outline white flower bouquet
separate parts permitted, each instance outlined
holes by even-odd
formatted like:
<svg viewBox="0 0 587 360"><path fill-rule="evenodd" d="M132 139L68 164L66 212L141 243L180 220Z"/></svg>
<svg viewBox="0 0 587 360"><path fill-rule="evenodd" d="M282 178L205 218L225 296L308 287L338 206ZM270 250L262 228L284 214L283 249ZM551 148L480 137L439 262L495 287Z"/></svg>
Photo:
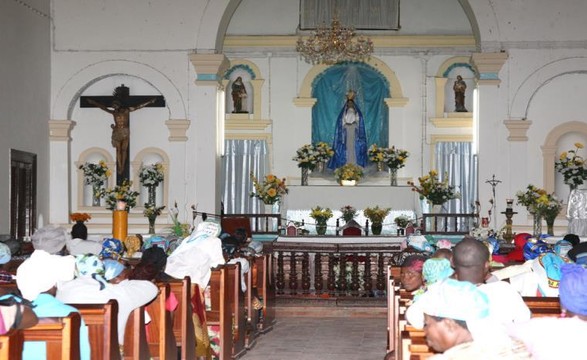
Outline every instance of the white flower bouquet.
<svg viewBox="0 0 587 360"><path fill-rule="evenodd" d="M100 161L98 164L86 162L78 167L83 171L84 177L84 184L89 185L96 187L103 185L111 174L111 171L108 167L104 161Z"/></svg>
<svg viewBox="0 0 587 360"><path fill-rule="evenodd" d="M164 180L164 169L162 163L156 163L151 165L141 165L139 172L139 176L140 182L143 186L151 186L155 187Z"/></svg>

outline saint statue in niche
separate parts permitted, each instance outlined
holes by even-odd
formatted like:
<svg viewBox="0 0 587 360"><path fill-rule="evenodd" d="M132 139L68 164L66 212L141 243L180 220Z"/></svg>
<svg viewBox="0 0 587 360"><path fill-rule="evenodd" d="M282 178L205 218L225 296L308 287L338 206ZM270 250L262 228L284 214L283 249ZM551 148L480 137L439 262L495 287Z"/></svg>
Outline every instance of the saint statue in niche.
<svg viewBox="0 0 587 360"><path fill-rule="evenodd" d="M231 94L233 102L233 113L249 113L246 109L246 102L247 94L246 89L241 76L239 76L233 83L231 87Z"/></svg>
<svg viewBox="0 0 587 360"><path fill-rule="evenodd" d="M465 107L465 93L467 86L464 80L463 80L462 76L458 75L457 79L454 83L453 87L455 99L455 112L469 112Z"/></svg>
<svg viewBox="0 0 587 360"><path fill-rule="evenodd" d="M335 153L328 164L328 168L335 169L342 166L347 163L353 163L365 167L367 163L367 144L365 128L363 116L355 100L356 93L352 90L348 90L346 97L346 101L337 119L334 137L333 148Z"/></svg>

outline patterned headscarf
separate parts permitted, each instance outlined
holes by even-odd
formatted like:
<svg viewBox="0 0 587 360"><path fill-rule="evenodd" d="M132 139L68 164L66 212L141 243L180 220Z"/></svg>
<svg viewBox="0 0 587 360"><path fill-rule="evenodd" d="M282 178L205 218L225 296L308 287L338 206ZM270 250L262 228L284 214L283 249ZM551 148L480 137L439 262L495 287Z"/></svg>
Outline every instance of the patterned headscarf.
<svg viewBox="0 0 587 360"><path fill-rule="evenodd" d="M9 247L5 243L1 242L0 243L0 264L4 264L9 262L11 259L11 251Z"/></svg>
<svg viewBox="0 0 587 360"><path fill-rule="evenodd" d="M105 239L102 245L102 251L100 252L100 256L102 259L111 258L116 260L120 258L123 253L123 247L121 241L117 239L113 238Z"/></svg>
<svg viewBox="0 0 587 360"><path fill-rule="evenodd" d="M165 251L166 253L169 247L169 242L166 237L156 236L152 236L147 239L144 242L143 246L143 250L145 250L155 246L159 247Z"/></svg>
<svg viewBox="0 0 587 360"><path fill-rule="evenodd" d="M104 264L97 255L89 254L84 255L80 255L76 256L76 277L88 277L92 278L97 281L100 285L100 290L104 289L105 285L107 282L104 277L105 271Z"/></svg>
<svg viewBox="0 0 587 360"><path fill-rule="evenodd" d="M566 309L576 314L583 315L587 315L587 271L583 266L576 264L566 264L561 267L561 272L562 274L559 286L559 294L561 306Z"/></svg>
<svg viewBox="0 0 587 360"><path fill-rule="evenodd" d="M450 261L444 258L430 258L424 262L422 271L423 277L425 282L428 286L437 282L445 279L451 276L454 272L451 266Z"/></svg>

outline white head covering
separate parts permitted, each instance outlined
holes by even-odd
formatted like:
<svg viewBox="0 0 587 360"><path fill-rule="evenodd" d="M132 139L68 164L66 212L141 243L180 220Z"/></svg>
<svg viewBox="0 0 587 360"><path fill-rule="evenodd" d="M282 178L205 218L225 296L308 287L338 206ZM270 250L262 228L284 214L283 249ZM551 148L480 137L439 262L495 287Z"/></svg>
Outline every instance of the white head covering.
<svg viewBox="0 0 587 360"><path fill-rule="evenodd" d="M66 243L66 239L70 237L66 229L59 227L48 225L36 231L32 236L32 243L35 250L43 250L51 254L55 254L62 250Z"/></svg>
<svg viewBox="0 0 587 360"><path fill-rule="evenodd" d="M0 264L4 264L10 261L11 259L11 251L9 247L4 243L0 242Z"/></svg>
<svg viewBox="0 0 587 360"><path fill-rule="evenodd" d="M30 257L26 260L17 268L16 275L16 282L24 298L34 301L40 293L47 291L61 281L68 281L74 279L75 263L75 258L72 256L66 256L52 255L45 251L41 250L35 250Z"/></svg>

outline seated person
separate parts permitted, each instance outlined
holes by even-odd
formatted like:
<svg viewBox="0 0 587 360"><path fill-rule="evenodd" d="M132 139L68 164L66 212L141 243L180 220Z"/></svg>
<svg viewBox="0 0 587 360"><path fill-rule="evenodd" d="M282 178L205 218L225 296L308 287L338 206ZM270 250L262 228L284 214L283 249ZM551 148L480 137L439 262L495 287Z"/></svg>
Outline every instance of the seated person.
<svg viewBox="0 0 587 360"><path fill-rule="evenodd" d="M523 296L552 297L559 297L559 291L558 289L561 276L560 270L562 265L569 261L568 260L556 254L548 252L543 254L533 260L529 260L523 265L519 266L519 271L526 270L522 272L509 277L509 283ZM501 272L494 272L495 276L500 276Z"/></svg>
<svg viewBox="0 0 587 360"><path fill-rule="evenodd" d="M158 288L151 281L133 280L127 280L128 271L126 267L117 261L111 259L101 260L95 255L81 255L76 257L75 264L77 278L60 284L57 290L57 298L66 303L99 304L107 303L111 299L118 301L118 328L119 344L124 345L124 331L130 313L135 309L148 303L158 295Z"/></svg>
<svg viewBox="0 0 587 360"><path fill-rule="evenodd" d="M452 259L453 255L452 250L447 248L440 248L434 252L431 257L432 258L442 258L446 259L450 262L452 263Z"/></svg>
<svg viewBox="0 0 587 360"><path fill-rule="evenodd" d="M433 258L428 259L424 262L423 267L422 273L424 282L426 287L450 277L455 273L451 265L450 261L444 258Z"/></svg>
<svg viewBox="0 0 587 360"><path fill-rule="evenodd" d="M468 282L463 282L452 279L446 279L430 287L406 312L406 317L412 326L424 329L428 346L441 354L433 356L429 359L530 359L529 353L523 344L505 336L498 336L500 331L493 327L493 323L490 319L490 299L476 286Z"/></svg>
<svg viewBox="0 0 587 360"><path fill-rule="evenodd" d="M561 267L561 278L559 286L559 295L562 312L561 317L546 317L534 318L523 324L516 324L509 329L511 336L524 342L532 354L534 359L572 359L579 358L584 352L584 335L587 331L587 271L584 267L574 264L566 264Z"/></svg>
<svg viewBox="0 0 587 360"><path fill-rule="evenodd" d="M87 240L87 228L83 227L77 227L73 226L71 233L71 238L68 237L65 241L67 250L70 255L74 255L93 254L98 255L102 249L102 241L91 241Z"/></svg>
<svg viewBox="0 0 587 360"><path fill-rule="evenodd" d="M471 238L461 240L455 247L453 251L453 266L455 270L455 278L461 281L467 281L477 286L480 290L486 294L489 300L490 311L490 315L492 319L501 324L504 328L514 322L527 321L531 315L530 311L519 294L509 283L502 281L498 281L486 283L486 280L489 276L489 260L490 258L489 249L480 241Z"/></svg>
<svg viewBox="0 0 587 360"><path fill-rule="evenodd" d="M170 276L164 273L164 271L167 261L167 256L165 252L161 247L154 246L147 249L142 252L141 261L129 272L129 280L163 281L171 278Z"/></svg>
<svg viewBox="0 0 587 360"><path fill-rule="evenodd" d="M567 253L568 258L578 264L587 265L587 242L579 242L579 238L575 235L572 235L575 237L570 237L569 234L563 239L570 241L573 246Z"/></svg>
<svg viewBox="0 0 587 360"><path fill-rule="evenodd" d="M34 314L39 318L46 317L63 317L72 312L79 312L76 308L65 304L55 297L57 284L62 281L68 281L74 278L75 258L71 256L52 255L42 250L35 250L30 257L19 266L16 273L16 280L18 288L25 299L32 301ZM44 342L26 341L24 347L22 360L30 360L46 359L46 346ZM84 360L90 360L90 348L88 334L88 329L83 319L81 319L80 332L80 357Z"/></svg>
<svg viewBox="0 0 587 360"><path fill-rule="evenodd" d="M113 238L108 238L103 241L102 245L102 249L100 253L99 252L99 257L103 259L108 259L108 258L116 260L120 259L123 255L124 251L124 248L121 240Z"/></svg>
<svg viewBox="0 0 587 360"><path fill-rule="evenodd" d="M423 291L424 284L422 275L423 265L426 259L423 255L411 255L406 258L401 266L400 279L400 283L402 288L409 292L413 294L418 293Z"/></svg>

